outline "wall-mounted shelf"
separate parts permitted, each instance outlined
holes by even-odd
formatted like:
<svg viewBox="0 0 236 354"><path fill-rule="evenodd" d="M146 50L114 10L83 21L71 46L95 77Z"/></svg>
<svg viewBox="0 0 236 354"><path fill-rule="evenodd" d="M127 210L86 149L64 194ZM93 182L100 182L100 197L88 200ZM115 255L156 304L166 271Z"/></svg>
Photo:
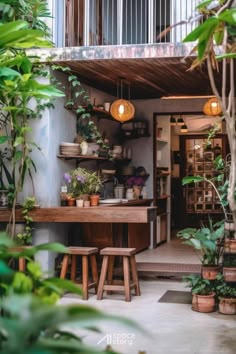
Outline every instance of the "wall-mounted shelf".
<svg viewBox="0 0 236 354"><path fill-rule="evenodd" d="M63 159L69 160L70 159L74 159L82 161L94 160L107 161L108 159L109 158L94 156L78 155L75 156L71 155L73 156L67 155L57 155L58 158Z"/></svg>
<svg viewBox="0 0 236 354"><path fill-rule="evenodd" d="M167 144L170 142L166 139L158 138L155 140L159 143Z"/></svg>

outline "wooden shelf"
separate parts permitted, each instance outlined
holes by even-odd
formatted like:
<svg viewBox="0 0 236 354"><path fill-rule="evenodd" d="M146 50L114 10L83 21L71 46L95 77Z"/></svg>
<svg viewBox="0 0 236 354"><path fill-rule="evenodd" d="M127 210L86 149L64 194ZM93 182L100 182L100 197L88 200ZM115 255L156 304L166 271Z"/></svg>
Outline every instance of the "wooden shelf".
<svg viewBox="0 0 236 354"><path fill-rule="evenodd" d="M156 138L156 141L160 143L166 144L170 142L166 139L158 138Z"/></svg>
<svg viewBox="0 0 236 354"><path fill-rule="evenodd" d="M108 159L109 158L94 156L78 155L74 156L73 154L73 156L67 155L57 155L58 158L63 159L69 160L70 159L74 159L82 161L90 160L94 160L107 161Z"/></svg>
<svg viewBox="0 0 236 354"><path fill-rule="evenodd" d="M159 200L161 200L165 199L170 198L170 195L160 195L162 196L157 196L158 201Z"/></svg>

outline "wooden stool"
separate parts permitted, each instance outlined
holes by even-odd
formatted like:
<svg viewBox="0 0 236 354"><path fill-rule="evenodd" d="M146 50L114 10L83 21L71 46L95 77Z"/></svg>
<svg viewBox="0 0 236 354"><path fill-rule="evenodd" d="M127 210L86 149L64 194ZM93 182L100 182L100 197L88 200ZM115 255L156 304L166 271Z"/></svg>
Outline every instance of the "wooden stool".
<svg viewBox="0 0 236 354"><path fill-rule="evenodd" d="M131 289L134 288L136 296L140 296L140 290L137 272L135 256L136 250L135 248L112 248L108 247L101 250L100 253L103 257L102 266L99 283L97 295L97 299L101 300L103 296L103 291L125 291L125 301L131 301ZM115 283L121 283L118 281L112 281L113 276L114 260L114 256L121 256L123 259L123 266L124 282L122 282L122 285L115 285ZM130 281L130 270L131 268L132 280L132 284ZM107 279L107 285L105 285L106 277Z"/></svg>
<svg viewBox="0 0 236 354"><path fill-rule="evenodd" d="M25 272L26 270L26 261L25 257L19 257L18 262L18 270L21 272ZM10 253L11 252L14 252L18 253L31 248L31 246L19 246L17 247L13 247L9 248Z"/></svg>
<svg viewBox="0 0 236 354"><path fill-rule="evenodd" d="M88 301L88 289L95 288L95 293L97 293L98 277L96 255L98 252L98 248L88 247L68 247L70 253L64 255L62 263L61 273L60 274L60 278L65 278L68 270L69 262L70 257L71 259L71 272L70 276L71 280L75 282L76 278L77 256L82 256L82 279L83 299ZM88 258L90 258L92 277L93 282L89 283L88 270Z"/></svg>

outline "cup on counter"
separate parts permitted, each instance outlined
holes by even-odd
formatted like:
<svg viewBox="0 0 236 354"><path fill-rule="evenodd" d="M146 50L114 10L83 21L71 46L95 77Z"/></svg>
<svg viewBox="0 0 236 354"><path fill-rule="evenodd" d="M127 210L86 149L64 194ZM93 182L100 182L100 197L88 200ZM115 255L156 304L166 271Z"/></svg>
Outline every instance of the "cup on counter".
<svg viewBox="0 0 236 354"><path fill-rule="evenodd" d="M110 102L105 102L104 104L104 108L108 113L110 110Z"/></svg>
<svg viewBox="0 0 236 354"><path fill-rule="evenodd" d="M124 187L123 185L119 185L115 187L114 190L114 194L116 199L123 199L124 197Z"/></svg>

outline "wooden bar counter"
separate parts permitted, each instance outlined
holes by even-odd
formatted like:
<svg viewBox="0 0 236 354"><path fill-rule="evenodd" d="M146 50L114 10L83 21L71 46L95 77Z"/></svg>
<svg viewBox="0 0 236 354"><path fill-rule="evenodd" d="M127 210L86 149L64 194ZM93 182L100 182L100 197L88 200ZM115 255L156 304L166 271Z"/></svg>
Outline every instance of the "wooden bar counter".
<svg viewBox="0 0 236 354"><path fill-rule="evenodd" d="M141 205L147 203L147 199L142 201L134 201L118 204L113 204L108 206L100 205L96 207L81 208L73 207L48 207L36 208L29 213L34 222L41 223L61 222L65 223L76 222L82 223L86 222L107 223L147 223L152 222L156 213L156 207L144 206ZM0 212L0 222L8 222L10 215L10 210L2 209ZM16 210L16 221L20 222L24 221L21 213L22 209L20 208Z"/></svg>
<svg viewBox="0 0 236 354"><path fill-rule="evenodd" d="M75 207L48 207L36 208L29 213L32 218L34 223L46 223L81 223L80 229L81 233L80 238L82 238L82 244L100 248L108 246L119 246L136 247L138 251L147 248L150 243L150 223L156 219L157 212L157 208L150 205L152 201L150 198L145 200L134 200L123 203L105 205L103 204L96 207L81 208ZM10 215L10 210L2 210L0 212L0 222L4 223L8 222ZM23 222L22 209L16 209L16 222Z"/></svg>

